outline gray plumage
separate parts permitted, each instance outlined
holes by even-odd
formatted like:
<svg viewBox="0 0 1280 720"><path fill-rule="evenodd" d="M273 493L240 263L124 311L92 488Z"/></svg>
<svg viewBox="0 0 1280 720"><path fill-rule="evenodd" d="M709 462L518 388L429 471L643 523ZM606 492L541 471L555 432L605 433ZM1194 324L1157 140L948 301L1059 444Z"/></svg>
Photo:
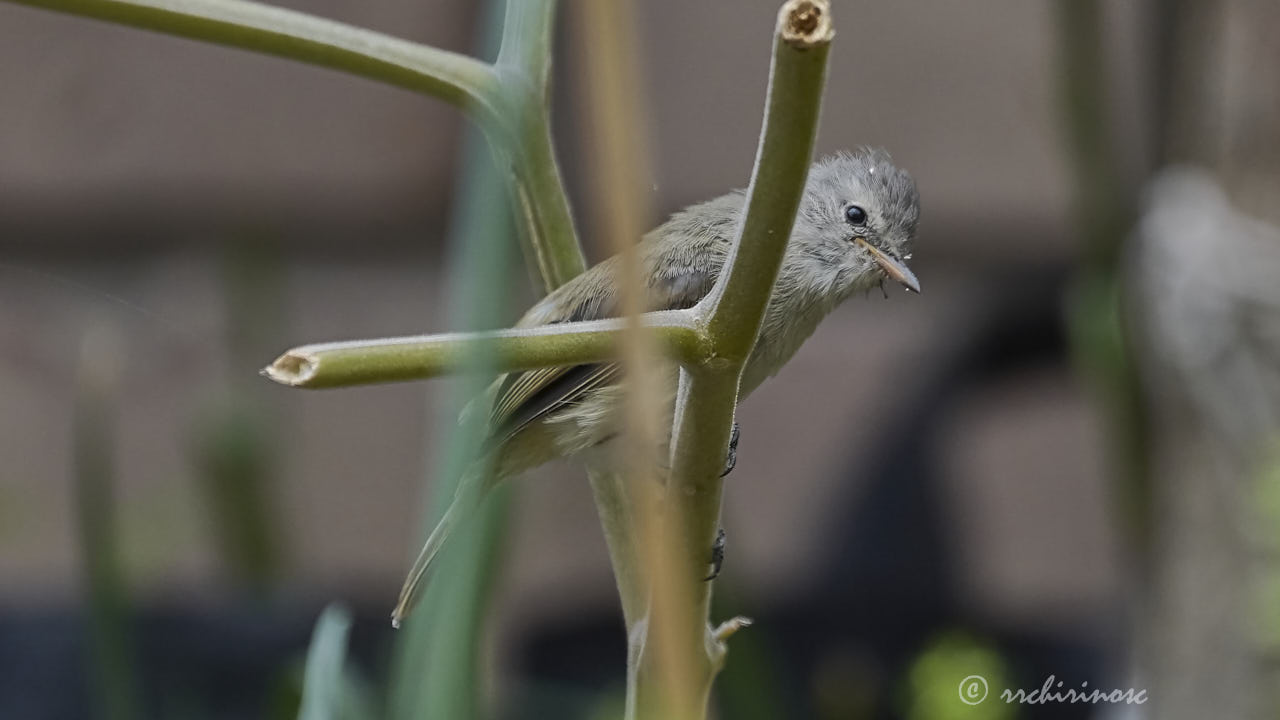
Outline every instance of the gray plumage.
<svg viewBox="0 0 1280 720"><path fill-rule="evenodd" d="M893 279L918 292L915 278L905 266L919 219L919 196L912 177L894 165L885 151L866 148L821 159L811 167L793 231L763 322L759 339L746 367L741 388L744 397L783 366L828 313L848 296ZM455 525L470 515L494 483L558 457L573 456L603 444L622 430L620 372L614 363L513 373L500 379L470 409L489 412L490 439L484 460L462 479L457 497L427 541L408 577L392 620L396 625L410 610L425 572ZM643 238L638 247L649 310L692 308L712 289L735 239L745 203L745 191L738 190L679 212ZM517 323L518 328L618 316L620 260L615 257L600 263L539 301ZM668 408L675 397L676 369L670 366L664 384Z"/></svg>

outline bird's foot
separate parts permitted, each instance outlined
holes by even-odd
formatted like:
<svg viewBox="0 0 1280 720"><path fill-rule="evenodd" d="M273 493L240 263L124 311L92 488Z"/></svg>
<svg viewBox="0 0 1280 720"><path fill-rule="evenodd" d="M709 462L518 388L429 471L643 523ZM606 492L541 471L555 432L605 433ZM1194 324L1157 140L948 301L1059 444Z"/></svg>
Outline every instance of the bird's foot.
<svg viewBox="0 0 1280 720"><path fill-rule="evenodd" d="M704 582L713 580L720 574L723 564L725 555L726 537L725 529L720 528L711 550L710 563L712 567L712 571L708 576L704 578Z"/></svg>
<svg viewBox="0 0 1280 720"><path fill-rule="evenodd" d="M732 427L731 435L728 446L724 467L720 476L722 478L726 476L735 468L737 460L737 451L740 435L740 425L735 421Z"/></svg>

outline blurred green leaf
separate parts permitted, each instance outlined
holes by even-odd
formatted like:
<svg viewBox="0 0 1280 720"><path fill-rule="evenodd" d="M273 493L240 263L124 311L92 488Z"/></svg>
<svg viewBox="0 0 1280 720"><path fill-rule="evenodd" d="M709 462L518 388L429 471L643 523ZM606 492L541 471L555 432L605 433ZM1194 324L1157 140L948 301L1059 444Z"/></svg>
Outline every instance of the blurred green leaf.
<svg viewBox="0 0 1280 720"><path fill-rule="evenodd" d="M351 619L349 612L339 606L331 605L324 610L317 622L307 656L301 705L298 716L299 720L339 720L350 717L345 689L344 670Z"/></svg>
<svg viewBox="0 0 1280 720"><path fill-rule="evenodd" d="M469 720L482 716L481 641L513 495L509 485L494 490L479 512L455 532L437 561L417 609L406 621L394 661L390 693L391 717L400 720L427 718ZM480 133L469 131L464 150L465 161L450 230L450 326L466 329L494 328L504 323L513 264L510 242L513 226L506 186ZM440 445L441 454L427 464L434 476L427 518L434 523L453 498L459 478L478 457L485 429L484 413L473 413L457 422L460 409L492 381L491 358L478 353L466 366L472 370L451 386L452 402L447 402L439 426L449 429ZM487 55L497 46L502 32L503 2L489 2L483 40Z"/></svg>

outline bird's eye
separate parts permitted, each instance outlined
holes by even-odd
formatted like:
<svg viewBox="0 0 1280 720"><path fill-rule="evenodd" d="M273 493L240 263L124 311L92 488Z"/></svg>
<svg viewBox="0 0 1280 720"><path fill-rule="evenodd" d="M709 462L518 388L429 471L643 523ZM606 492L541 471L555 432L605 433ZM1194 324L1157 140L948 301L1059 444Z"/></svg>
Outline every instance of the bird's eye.
<svg viewBox="0 0 1280 720"><path fill-rule="evenodd" d="M867 220L867 214L862 207L855 205L850 205L845 210L845 215L848 222L853 225L864 225Z"/></svg>

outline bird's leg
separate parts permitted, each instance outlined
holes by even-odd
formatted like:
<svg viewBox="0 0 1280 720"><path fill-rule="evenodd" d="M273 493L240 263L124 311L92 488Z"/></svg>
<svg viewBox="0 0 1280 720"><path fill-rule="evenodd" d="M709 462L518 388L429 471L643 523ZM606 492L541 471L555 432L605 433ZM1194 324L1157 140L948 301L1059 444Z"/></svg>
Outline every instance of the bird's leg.
<svg viewBox="0 0 1280 720"><path fill-rule="evenodd" d="M712 567L711 573L703 581L710 581L718 577L722 568L725 556L726 534L724 529L720 528L711 550L710 563Z"/></svg>
<svg viewBox="0 0 1280 720"><path fill-rule="evenodd" d="M703 580L708 581L715 579L720 573L723 563L725 554L726 536L724 529L720 528L711 551L710 563L712 567L712 573ZM720 477L725 477L735 468L737 460L737 449L740 437L740 425L735 421L732 426L731 435L727 450L724 467Z"/></svg>
<svg viewBox="0 0 1280 720"><path fill-rule="evenodd" d="M726 476L735 468L737 460L737 451L740 435L740 425L735 421L732 427L731 435L726 455L724 467L720 476L722 478Z"/></svg>

